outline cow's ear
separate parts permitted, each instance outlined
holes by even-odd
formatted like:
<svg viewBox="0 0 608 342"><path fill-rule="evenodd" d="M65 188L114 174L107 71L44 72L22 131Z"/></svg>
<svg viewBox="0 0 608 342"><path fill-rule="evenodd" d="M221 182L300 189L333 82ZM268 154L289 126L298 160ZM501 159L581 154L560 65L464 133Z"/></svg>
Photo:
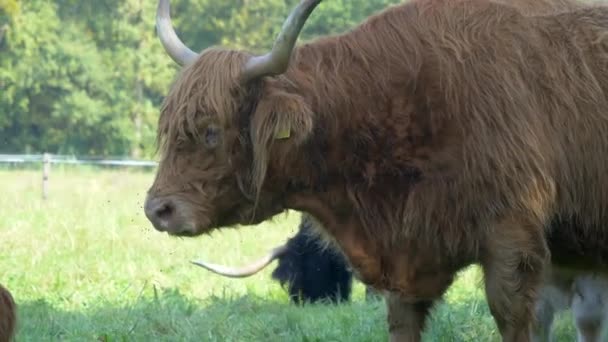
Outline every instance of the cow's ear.
<svg viewBox="0 0 608 342"><path fill-rule="evenodd" d="M291 150L302 144L311 134L313 129L313 116L310 107L300 95L276 89L272 92L268 92L260 99L251 119L251 137L253 145L254 163L253 173L255 186L259 188L262 184L271 158L282 159Z"/></svg>
<svg viewBox="0 0 608 342"><path fill-rule="evenodd" d="M251 135L253 142L267 144L272 143L276 140L299 144L309 136L312 131L313 120L311 111L308 105L300 95L288 93L284 91L276 91L261 98L251 119Z"/></svg>

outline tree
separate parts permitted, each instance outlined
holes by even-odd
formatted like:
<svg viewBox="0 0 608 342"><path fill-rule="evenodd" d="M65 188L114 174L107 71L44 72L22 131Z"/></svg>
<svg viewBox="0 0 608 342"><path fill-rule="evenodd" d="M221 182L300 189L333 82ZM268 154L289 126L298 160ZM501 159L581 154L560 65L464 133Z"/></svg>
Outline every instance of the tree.
<svg viewBox="0 0 608 342"><path fill-rule="evenodd" d="M68 149L72 146L80 146L84 150L98 150L116 143L119 137L106 135L102 141L90 138L100 135L94 124L106 119L108 114L100 104L108 94L102 86L105 81L105 75L96 67L101 61L94 45L81 39L77 27L69 22L61 22L57 16L55 5L44 1L33 0L21 4L21 11L3 15L9 18L9 28L5 35L0 63L0 82L3 90L0 94L0 132L2 149L20 151L39 150L41 146L58 151Z"/></svg>
<svg viewBox="0 0 608 342"><path fill-rule="evenodd" d="M0 152L41 152L104 155L125 155L152 158L155 150L155 135L160 105L179 68L165 53L156 35L155 28L156 1L142 0L102 0L92 1L70 0L0 0ZM299 0L242 0L226 1L204 0L172 0L172 12L177 32L188 45L199 51L213 45L247 49L253 52L265 52L270 49L286 17ZM302 41L320 35L343 32L353 27L376 10L399 1L395 0L334 0L323 2L310 18L302 34Z"/></svg>

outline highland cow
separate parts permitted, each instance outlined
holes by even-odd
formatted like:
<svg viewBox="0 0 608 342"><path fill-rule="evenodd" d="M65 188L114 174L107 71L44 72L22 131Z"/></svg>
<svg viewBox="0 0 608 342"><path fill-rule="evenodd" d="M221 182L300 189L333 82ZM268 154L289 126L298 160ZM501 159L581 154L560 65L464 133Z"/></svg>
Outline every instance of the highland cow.
<svg viewBox="0 0 608 342"><path fill-rule="evenodd" d="M8 342L12 341L15 333L16 323L16 305L12 296L10 292L4 287L0 284L0 342Z"/></svg>
<svg viewBox="0 0 608 342"><path fill-rule="evenodd" d="M604 155L608 155L608 8L596 4L544 15L528 15L513 6L488 0L417 0L387 8L345 34L323 37L295 48L298 34L320 0L303 0L290 14L270 53L258 56L242 51L212 48L196 54L180 41L170 24L168 0L159 1L158 34L171 57L185 67L162 105L158 133L161 157L155 180L146 197L145 214L157 230L178 236L198 236L218 228L241 224L256 224L288 209L306 212L320 222L322 236L344 254L359 280L385 293L391 341L419 341L431 307L441 298L459 270L477 262L483 268L488 305L504 341L529 341L535 318L535 302L549 266L605 269L608 256L608 175Z"/></svg>

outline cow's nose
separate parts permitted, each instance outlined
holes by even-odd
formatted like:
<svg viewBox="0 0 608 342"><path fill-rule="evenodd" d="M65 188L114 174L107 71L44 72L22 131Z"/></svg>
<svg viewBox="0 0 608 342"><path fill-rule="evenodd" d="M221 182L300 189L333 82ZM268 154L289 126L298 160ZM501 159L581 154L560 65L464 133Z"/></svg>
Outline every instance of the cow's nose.
<svg viewBox="0 0 608 342"><path fill-rule="evenodd" d="M168 198L153 198L147 197L144 207L145 215L157 230L162 231L166 231L169 227L170 222L171 222L175 212L175 205L173 201Z"/></svg>

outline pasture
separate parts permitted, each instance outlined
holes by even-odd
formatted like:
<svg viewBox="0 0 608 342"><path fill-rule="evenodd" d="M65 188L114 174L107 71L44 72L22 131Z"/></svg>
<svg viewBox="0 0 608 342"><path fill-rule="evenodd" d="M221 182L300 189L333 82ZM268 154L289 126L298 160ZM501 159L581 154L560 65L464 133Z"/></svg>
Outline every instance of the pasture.
<svg viewBox="0 0 608 342"><path fill-rule="evenodd" d="M197 239L173 238L155 231L143 215L142 205L146 191L153 178L153 172L64 167L54 167L50 176L49 199L41 200L41 171L0 168L0 281L12 291L19 307L18 341L383 341L387 340L384 303L380 301L364 302L364 286L356 281L352 303L335 306L318 304L296 307L290 303L284 290L269 279L274 264L259 274L247 279L223 278L191 265L188 261L195 258L232 265L239 265L266 252L269 247L281 242L296 232L300 214L292 212L255 227L219 231ZM486 304L481 274L476 266L462 272L442 303L435 310L424 341L499 341L499 336ZM558 340L575 340L570 316L568 312L559 314L556 325Z"/></svg>

